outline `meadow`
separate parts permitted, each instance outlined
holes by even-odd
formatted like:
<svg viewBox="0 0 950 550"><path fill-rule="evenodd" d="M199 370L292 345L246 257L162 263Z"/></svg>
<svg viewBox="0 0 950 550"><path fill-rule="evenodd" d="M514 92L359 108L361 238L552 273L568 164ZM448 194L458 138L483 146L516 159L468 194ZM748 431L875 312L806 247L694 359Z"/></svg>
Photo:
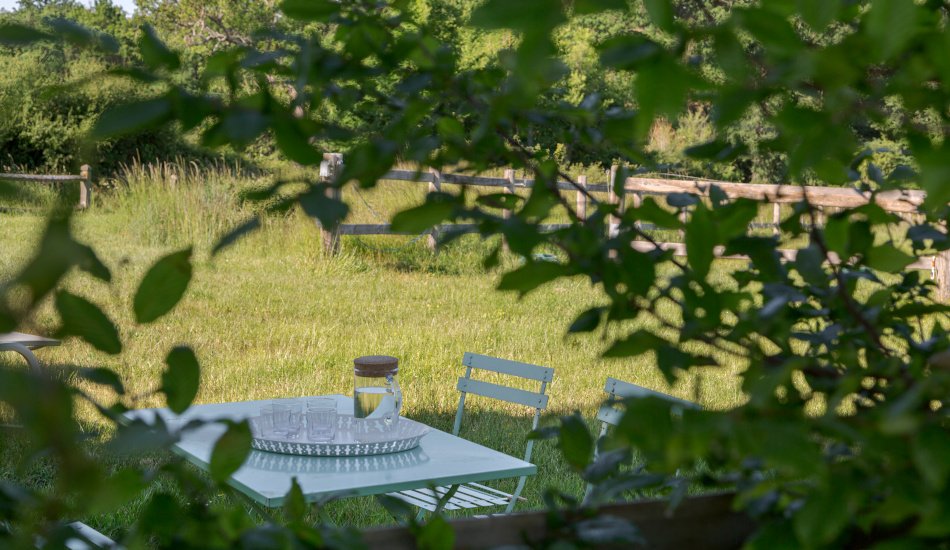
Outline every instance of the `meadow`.
<svg viewBox="0 0 950 550"><path fill-rule="evenodd" d="M459 397L454 384L463 371L460 358L467 351L554 367L555 379L549 387L550 405L543 423L578 410L591 423L602 398L605 377L612 376L697 402L711 409L727 408L744 400L736 375L742 364L700 371L669 387L648 354L632 360L607 360L600 357L611 334L567 336L565 330L576 314L598 302L598 291L585 279L556 281L523 298L494 290L501 272L519 260L505 257L500 268L485 269L481 261L493 243L469 235L433 255L422 239L407 237L344 237L339 256L324 257L315 223L298 211L266 217L262 229L212 259L209 252L217 236L253 212L239 197L240 191L266 183L268 178L223 165L208 169L180 164L161 167L131 166L111 188L97 194L94 207L73 217L75 233L95 248L114 275L112 286L75 273L67 279L67 288L100 304L118 325L126 348L120 356L108 356L75 339L40 353L49 365L107 366L122 375L134 407L163 406L162 399L149 393L157 386L166 352L180 342L194 347L203 367L198 404L352 392L352 358L367 354L389 354L401 359L399 379L405 396L404 415L449 431ZM136 326L130 303L144 271L160 256L193 243L195 274L186 296L174 311L151 326ZM0 210L0 281L9 278L30 256L44 224L43 207L57 195L54 190L36 189ZM476 398L468 400L462 436L514 455L522 455L532 411ZM425 185L383 181L375 190L344 193L352 209L348 223L382 223L377 219L422 199ZM534 459L540 473L527 484L521 509L541 508L544 489L550 487L579 496L583 490L581 479L564 464L553 441L537 444ZM339 525L367 526L393 521L374 499L362 498L331 503L325 511ZM48 466L40 462L22 471L16 467L20 442L15 437L3 439L0 477L15 476L42 487L49 478ZM134 521L136 505L121 513L81 519L109 535L117 533ZM49 335L58 324L53 308L47 303L24 330ZM90 408L78 411L91 430L101 426ZM743 262L719 261L715 267L721 273L743 267ZM108 403L118 397L99 387L86 388ZM174 186L168 177L172 170L179 175ZM513 480L497 485L510 491ZM130 459L110 457L117 465Z"/></svg>

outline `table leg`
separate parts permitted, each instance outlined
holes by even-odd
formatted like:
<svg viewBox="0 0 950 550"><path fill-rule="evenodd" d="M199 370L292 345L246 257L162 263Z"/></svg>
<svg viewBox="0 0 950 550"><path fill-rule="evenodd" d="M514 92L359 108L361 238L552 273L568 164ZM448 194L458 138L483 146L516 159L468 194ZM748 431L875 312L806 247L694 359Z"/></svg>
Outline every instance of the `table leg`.
<svg viewBox="0 0 950 550"><path fill-rule="evenodd" d="M274 517L268 509L241 492L227 485L225 493L234 501L238 504L242 504L247 506L264 520L273 523L278 523Z"/></svg>

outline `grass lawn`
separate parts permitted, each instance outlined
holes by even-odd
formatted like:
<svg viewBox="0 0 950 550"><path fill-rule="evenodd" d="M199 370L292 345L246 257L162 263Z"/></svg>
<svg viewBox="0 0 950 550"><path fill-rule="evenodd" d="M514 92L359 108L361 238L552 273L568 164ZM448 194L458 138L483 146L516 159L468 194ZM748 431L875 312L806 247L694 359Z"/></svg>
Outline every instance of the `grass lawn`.
<svg viewBox="0 0 950 550"><path fill-rule="evenodd" d="M405 396L404 415L449 431L458 399L455 382L462 373L461 356L469 351L554 367L548 422L555 416L578 411L591 419L603 395L603 381L608 375L698 402L708 408L726 408L743 400L735 374L743 365L703 371L669 388L647 354L635 360L606 360L599 357L606 343L604 334L565 338L565 330L576 314L598 302L598 292L585 280L556 281L523 299L493 290L501 271L481 268L481 257L490 247L475 236L466 237L436 256L408 237L344 238L339 257L323 258L315 225L298 212L267 220L262 230L212 260L207 253L215 236L250 213L234 197L250 181L224 171L183 178L174 190L143 170L129 175L129 188L99 195L94 208L75 217L76 234L95 248L114 274L111 287L76 273L66 282L69 289L100 304L118 325L126 348L120 356L107 356L76 339L39 353L46 363L111 367L121 374L131 395L147 393L157 385L167 351L179 342L193 345L204 368L198 402L206 403L352 392L352 358L367 354L390 354L401 359L399 379ZM132 295L145 270L159 257L191 242L195 242L195 276L183 302L170 314L150 326L136 326L131 309ZM476 398L469 399L463 436L505 452L521 455L532 411ZM43 226L42 210L17 207L0 212L0 281L9 278L30 254ZM540 508L546 486L581 495L583 483L562 463L554 443L543 442L536 446L537 477L528 481L523 509ZM373 191L345 195L353 206L352 222L368 223L422 197L424 185L388 184ZM337 524L363 526L392 521L372 498L335 502L327 510ZM15 473L16 440L4 439L0 477L25 476L40 487L48 476L41 465ZM82 519L108 534L117 532L134 520L136 507L123 513ZM50 333L58 322L48 303L23 330ZM716 262L720 272L745 266L740 262ZM134 404L140 407L165 405L152 396ZM116 397L93 387L99 397L108 402ZM86 421L95 421L90 409L79 411ZM498 485L513 490L513 480Z"/></svg>

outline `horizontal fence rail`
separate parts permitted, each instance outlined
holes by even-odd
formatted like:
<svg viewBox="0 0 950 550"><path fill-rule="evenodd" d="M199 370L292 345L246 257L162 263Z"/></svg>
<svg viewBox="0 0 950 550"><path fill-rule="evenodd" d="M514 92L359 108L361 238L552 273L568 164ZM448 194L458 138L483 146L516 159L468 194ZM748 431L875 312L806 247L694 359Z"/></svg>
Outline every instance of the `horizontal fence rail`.
<svg viewBox="0 0 950 550"><path fill-rule="evenodd" d="M605 173L608 181L601 183L587 183L587 176L579 176L577 183L557 181L557 189L577 193L576 210L580 219L586 219L591 200L588 194L597 193L605 195L608 203L617 205L620 213L624 212L629 198L634 206L639 206L645 196L667 196L673 194L687 194L708 198L714 185L729 199L749 199L772 204L772 222L752 222L749 229L772 229L774 234L780 234L781 205L807 201L818 208L817 223L822 226L826 210L861 207L872 202L885 210L896 214L906 221L912 220L927 195L921 190L892 190L873 193L851 188L765 184L748 184L707 180L666 179L638 177L627 177L623 179L622 193L617 194L609 183L617 180L619 169L615 166ZM441 191L443 184L448 184L501 189L504 193L513 193L520 189L531 189L535 180L514 178L514 170L506 169L504 178L444 173L434 170L390 170L381 179L428 184L428 192ZM930 270L938 286L937 299L950 300L950 250L934 256L919 258L907 267L913 269ZM392 231L390 224L343 224L334 229L324 229L324 242L338 246L339 235L414 235L414 233ZM637 240L631 243L635 249L646 252L658 248L671 251L678 256L688 255L683 242L654 242ZM437 234L479 232L476 224L448 224L435 227L428 232L428 244L434 249ZM327 154L321 172L331 178L342 163L342 155ZM746 255L725 255L723 247L717 247L714 254L721 259L750 260ZM795 261L799 249L777 249L785 261ZM614 236L619 230L619 218L611 216L607 230ZM540 226L542 231L556 231L570 224L547 224ZM637 227L642 230L658 229L652 224L638 222ZM835 264L843 263L842 259L831 253L828 260ZM687 207L680 210L680 219L686 221L689 215ZM512 213L506 209L503 214L507 219ZM337 248L326 248L331 252Z"/></svg>
<svg viewBox="0 0 950 550"><path fill-rule="evenodd" d="M78 208L85 209L91 206L93 181L91 169L89 165L82 165L80 169L80 174L76 175L49 175L27 174L16 174L0 173L0 180L43 183L67 183L78 182L80 195L79 197Z"/></svg>

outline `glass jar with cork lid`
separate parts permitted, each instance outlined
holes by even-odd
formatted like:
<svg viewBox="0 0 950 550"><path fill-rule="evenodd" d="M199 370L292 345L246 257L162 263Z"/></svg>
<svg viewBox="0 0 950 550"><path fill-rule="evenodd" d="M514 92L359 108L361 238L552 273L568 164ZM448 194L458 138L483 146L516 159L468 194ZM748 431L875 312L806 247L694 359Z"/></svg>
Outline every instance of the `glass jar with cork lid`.
<svg viewBox="0 0 950 550"><path fill-rule="evenodd" d="M365 419L380 419L390 426L398 420L402 402L402 394L397 380L398 366L398 358L382 355L362 356L354 360L354 417Z"/></svg>

